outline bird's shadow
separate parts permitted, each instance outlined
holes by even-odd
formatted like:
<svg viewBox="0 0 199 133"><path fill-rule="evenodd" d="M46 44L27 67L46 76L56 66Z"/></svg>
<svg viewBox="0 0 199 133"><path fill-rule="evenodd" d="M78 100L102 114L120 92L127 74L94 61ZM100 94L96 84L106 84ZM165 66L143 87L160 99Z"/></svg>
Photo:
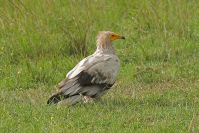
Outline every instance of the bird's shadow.
<svg viewBox="0 0 199 133"><path fill-rule="evenodd" d="M122 106L127 104L127 102L125 100L121 99L117 100L119 99L101 99L95 102L98 104L107 106L112 105Z"/></svg>
<svg viewBox="0 0 199 133"><path fill-rule="evenodd" d="M113 108L117 107L121 108L125 107L132 106L133 103L132 102L125 99L99 99L91 103L85 103L87 104L83 103L78 103L71 107L83 107L87 108L88 107L90 108L92 106L110 108L115 107Z"/></svg>

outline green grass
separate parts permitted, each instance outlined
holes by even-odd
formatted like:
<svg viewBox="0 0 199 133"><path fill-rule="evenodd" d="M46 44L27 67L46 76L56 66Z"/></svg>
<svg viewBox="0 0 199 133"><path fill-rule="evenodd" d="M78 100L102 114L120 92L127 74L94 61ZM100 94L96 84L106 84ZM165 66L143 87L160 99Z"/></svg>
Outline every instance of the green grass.
<svg viewBox="0 0 199 133"><path fill-rule="evenodd" d="M0 131L3 132L199 132L199 22L199 2L196 0L144 0L140 1L136 0L107 0L93 1L89 0L65 1L33 0L35 1L21 0L0 0L0 102ZM55 106L47 106L46 102L48 98L56 89L57 83L63 79L68 71L82 58L94 52L96 35L101 30L108 30L120 33L128 38L124 41L118 41L113 44L117 53L121 60L121 70L116 83L112 89L99 101L95 103L85 105L80 104L71 107Z"/></svg>

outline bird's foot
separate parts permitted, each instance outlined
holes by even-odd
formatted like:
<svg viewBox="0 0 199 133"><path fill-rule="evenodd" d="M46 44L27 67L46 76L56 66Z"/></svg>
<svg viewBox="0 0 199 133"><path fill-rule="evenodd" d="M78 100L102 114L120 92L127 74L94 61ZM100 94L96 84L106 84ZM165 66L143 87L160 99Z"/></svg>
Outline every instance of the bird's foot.
<svg viewBox="0 0 199 133"><path fill-rule="evenodd" d="M93 103L94 101L94 99L88 96L83 96L83 102L86 103Z"/></svg>

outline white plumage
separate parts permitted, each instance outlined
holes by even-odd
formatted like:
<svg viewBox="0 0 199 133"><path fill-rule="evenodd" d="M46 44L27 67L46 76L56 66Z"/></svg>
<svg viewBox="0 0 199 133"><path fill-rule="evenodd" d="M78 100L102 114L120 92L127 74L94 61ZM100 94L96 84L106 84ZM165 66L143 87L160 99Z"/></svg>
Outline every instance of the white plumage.
<svg viewBox="0 0 199 133"><path fill-rule="evenodd" d="M87 71L90 75L94 76L91 82L94 83L106 83L113 84L115 80L117 74L119 70L119 66L120 66L119 60L117 56L113 54L106 54L98 53L94 53L94 54L86 58L85 58L70 71L68 73L66 77L67 79L71 79L77 76L77 75L83 71ZM106 80L104 80L99 77L98 78L98 73L100 73L106 77L107 77Z"/></svg>
<svg viewBox="0 0 199 133"><path fill-rule="evenodd" d="M117 74L118 74L120 65L119 60L119 59L115 54L115 52L111 42L117 39L124 39L124 37L112 32L106 31L103 32L100 32L97 38L97 48L94 54L91 55L85 58L76 65L72 70L68 72L65 79L59 83L59 90L57 93L50 97L47 103L49 104L52 103L57 103L63 100L63 102L64 102L71 105L83 100L86 102L90 99L94 99L98 98L104 94L108 89L110 89L115 82Z"/></svg>

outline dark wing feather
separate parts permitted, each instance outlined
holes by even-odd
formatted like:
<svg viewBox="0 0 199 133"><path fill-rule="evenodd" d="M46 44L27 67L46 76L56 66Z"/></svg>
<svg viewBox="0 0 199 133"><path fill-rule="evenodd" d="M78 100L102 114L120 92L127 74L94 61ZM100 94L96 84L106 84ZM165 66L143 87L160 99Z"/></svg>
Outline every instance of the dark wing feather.
<svg viewBox="0 0 199 133"><path fill-rule="evenodd" d="M82 71L77 77L70 79L65 79L59 83L59 92L50 97L47 103L49 104L54 103L54 104L57 103L63 99L68 99L66 98L72 97L78 95L83 95L93 97L93 98L96 97L100 96L101 93L108 89L110 89L113 85L114 84L100 83L96 83L95 80L101 78L99 79L104 80L107 78L102 74L96 71L95 75L93 75L85 71Z"/></svg>

